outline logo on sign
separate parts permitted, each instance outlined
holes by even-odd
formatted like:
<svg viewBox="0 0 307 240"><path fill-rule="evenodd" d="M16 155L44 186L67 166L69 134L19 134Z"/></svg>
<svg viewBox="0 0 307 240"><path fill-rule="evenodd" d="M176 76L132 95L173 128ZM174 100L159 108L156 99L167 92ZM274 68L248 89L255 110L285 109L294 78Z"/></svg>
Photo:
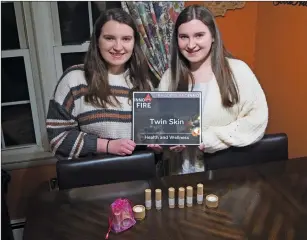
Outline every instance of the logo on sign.
<svg viewBox="0 0 307 240"><path fill-rule="evenodd" d="M136 108L151 108L151 104L152 98L150 94L149 93L143 98L136 98L134 99L136 103Z"/></svg>
<svg viewBox="0 0 307 240"><path fill-rule="evenodd" d="M151 102L152 100L152 98L150 94L148 93L144 99L145 102Z"/></svg>

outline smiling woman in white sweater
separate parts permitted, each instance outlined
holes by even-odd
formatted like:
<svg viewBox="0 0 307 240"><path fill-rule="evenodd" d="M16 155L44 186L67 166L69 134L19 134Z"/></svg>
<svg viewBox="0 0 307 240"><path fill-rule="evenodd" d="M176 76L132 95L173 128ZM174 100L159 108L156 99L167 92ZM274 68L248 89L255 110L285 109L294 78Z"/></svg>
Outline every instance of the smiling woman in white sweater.
<svg viewBox="0 0 307 240"><path fill-rule="evenodd" d="M171 63L171 68L165 72L160 82L159 91L201 91L203 100L202 113L202 143L199 149L204 152L211 153L226 149L232 146L241 147L254 143L262 138L266 129L268 120L268 109L265 95L257 79L252 71L247 64L240 60L232 58L225 49L217 26L213 16L206 8L202 6L192 5L183 10L176 21L173 38L173 45ZM179 154L178 158L171 156L172 161L170 165L171 174L181 174L200 171L204 171L204 164L202 160L198 160L196 156L196 148L191 147L187 148L178 146L174 151L184 151L181 153L172 153ZM168 150L164 154L168 155Z"/></svg>

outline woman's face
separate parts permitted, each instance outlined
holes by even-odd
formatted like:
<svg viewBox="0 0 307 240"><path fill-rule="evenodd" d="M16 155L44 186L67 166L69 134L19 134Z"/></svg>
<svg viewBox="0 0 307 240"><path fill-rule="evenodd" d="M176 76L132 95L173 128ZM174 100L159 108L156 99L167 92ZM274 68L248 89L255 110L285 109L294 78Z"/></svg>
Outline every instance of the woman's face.
<svg viewBox="0 0 307 240"><path fill-rule="evenodd" d="M178 44L179 50L184 57L191 63L197 63L204 60L210 53L211 48L213 40L212 35L208 27L204 23L199 20L194 19L188 22L181 24L178 29Z"/></svg>
<svg viewBox="0 0 307 240"><path fill-rule="evenodd" d="M125 64L130 58L133 52L134 44L135 42L133 29L129 26L125 24L112 20L110 20L103 25L99 38L99 47L100 53L104 60L107 62L108 66L109 72L115 74L119 74L125 70Z"/></svg>

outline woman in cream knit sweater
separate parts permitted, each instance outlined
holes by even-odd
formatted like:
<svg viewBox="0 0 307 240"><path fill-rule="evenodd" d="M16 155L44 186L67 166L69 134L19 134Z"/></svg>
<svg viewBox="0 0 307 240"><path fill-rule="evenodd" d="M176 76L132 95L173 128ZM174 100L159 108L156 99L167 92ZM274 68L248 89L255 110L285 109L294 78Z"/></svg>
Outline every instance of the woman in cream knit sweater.
<svg viewBox="0 0 307 240"><path fill-rule="evenodd" d="M254 143L262 138L266 129L268 120L268 109L265 95L256 77L247 64L240 60L232 58L229 53L225 50L217 25L212 14L205 7L201 6L192 5L183 10L176 21L173 38L173 45L171 61L171 68L164 73L159 86L159 91L201 91L203 100L202 119L202 144L198 147L202 152L212 153L226 149L232 146L241 147ZM204 171L204 163L195 157L196 148L191 147L177 146L176 148L172 148L172 152L179 152L183 149L183 153L171 153L181 155L177 159L177 163L171 162L173 166L171 170L172 174L181 174L200 171ZM168 155L170 151L165 151L164 154Z"/></svg>

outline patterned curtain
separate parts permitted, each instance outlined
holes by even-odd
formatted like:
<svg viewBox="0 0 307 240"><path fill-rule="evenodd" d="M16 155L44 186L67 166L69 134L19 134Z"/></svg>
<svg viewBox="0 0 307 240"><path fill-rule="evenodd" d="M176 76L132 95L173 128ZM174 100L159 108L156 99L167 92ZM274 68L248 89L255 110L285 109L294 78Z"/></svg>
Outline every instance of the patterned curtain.
<svg viewBox="0 0 307 240"><path fill-rule="evenodd" d="M179 14L184 8L184 2L136 2L132 1L130 2L126 1L122 3L122 8L127 12L135 19L141 38L141 46L143 51L147 58L149 66L154 75L160 80L163 74L169 66L170 58L170 47L174 24Z"/></svg>

